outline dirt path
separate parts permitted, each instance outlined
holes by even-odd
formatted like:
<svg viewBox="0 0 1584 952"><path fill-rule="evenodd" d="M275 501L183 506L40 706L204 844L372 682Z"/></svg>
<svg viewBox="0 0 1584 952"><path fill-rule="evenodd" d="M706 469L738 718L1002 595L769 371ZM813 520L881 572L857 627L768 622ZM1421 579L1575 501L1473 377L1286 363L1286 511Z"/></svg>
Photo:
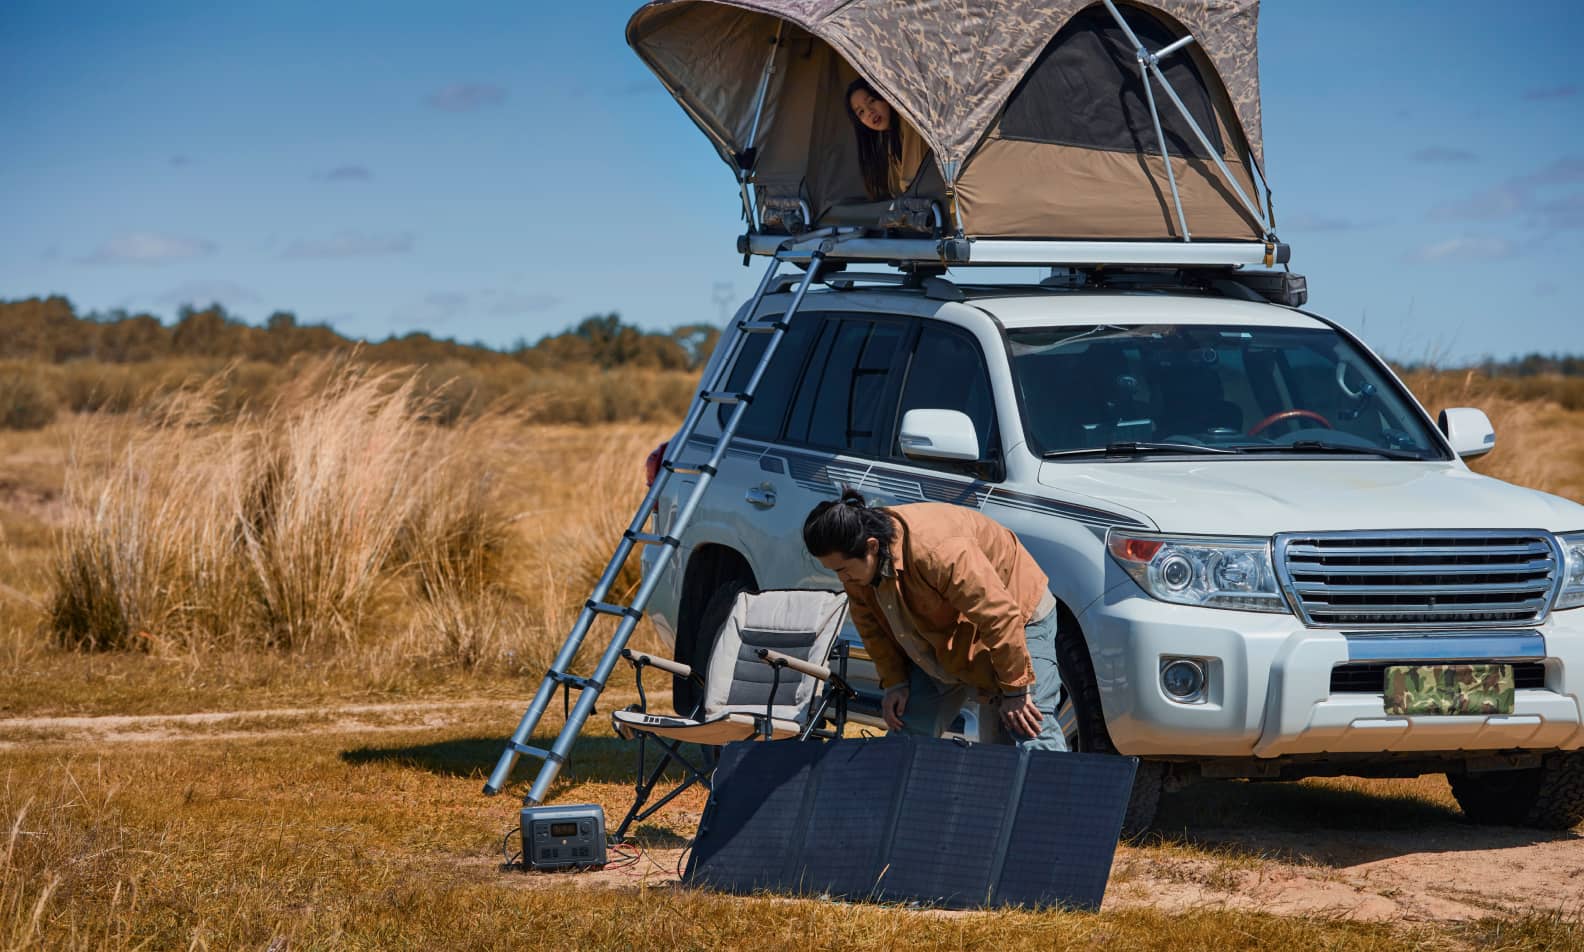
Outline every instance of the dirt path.
<svg viewBox="0 0 1584 952"><path fill-rule="evenodd" d="M1249 825L1194 826L1169 844L1119 848L1105 899L1105 909L1153 907L1172 912L1211 907L1377 921L1449 921L1534 910L1584 916L1584 836L1469 825L1448 810L1393 828L1359 829L1345 817L1316 812L1313 824L1269 827L1251 810ZM347 733L436 731L478 721L482 715L509 725L526 705L526 700L495 699L137 716L71 717L20 717L0 720L0 750L23 746L249 740ZM593 887L628 888L675 884L681 852L675 839L648 849L615 853L607 869L574 875L528 874L516 881L530 889L575 882ZM674 813L666 818L678 831L696 826L697 814ZM1276 798L1300 795L1293 785L1270 785Z"/></svg>
<svg viewBox="0 0 1584 952"><path fill-rule="evenodd" d="M487 700L398 703L156 715L25 717L0 719L0 751L24 745L71 744L161 743L188 740L231 740L376 731L411 731L440 729L456 723L461 715L487 710L501 711L504 723L512 720L528 706L528 699L491 699Z"/></svg>
<svg viewBox="0 0 1584 952"><path fill-rule="evenodd" d="M1294 916L1317 916L1366 921L1456 921L1531 911L1584 916L1584 841L1578 838L1536 843L1527 834L1461 830L1469 834L1463 846L1426 847L1417 834L1394 837L1402 852L1390 858L1366 862L1311 866L1268 861L1253 869L1230 868L1225 860L1169 857L1152 848L1119 848L1103 910L1150 907L1174 913L1200 909L1226 909ZM528 874L522 881L524 888L543 888L573 881L596 887L664 886L677 883L681 848L644 849L635 857L613 855L607 869L575 874ZM1329 835L1330 845L1344 851L1349 844ZM1377 848L1380 838L1373 838L1361 851Z"/></svg>
<svg viewBox="0 0 1584 952"><path fill-rule="evenodd" d="M1584 915L1584 837L1539 834L1534 831L1451 824L1395 833L1322 830L1311 833L1262 833L1257 839L1244 830L1200 830L1194 839L1213 848L1209 858L1158 855L1146 848L1119 851L1104 907L1152 906L1169 912L1204 907L1365 920L1465 920L1529 910ZM1248 863L1219 859L1213 852L1226 845L1243 845L1303 857L1302 861L1270 860Z"/></svg>

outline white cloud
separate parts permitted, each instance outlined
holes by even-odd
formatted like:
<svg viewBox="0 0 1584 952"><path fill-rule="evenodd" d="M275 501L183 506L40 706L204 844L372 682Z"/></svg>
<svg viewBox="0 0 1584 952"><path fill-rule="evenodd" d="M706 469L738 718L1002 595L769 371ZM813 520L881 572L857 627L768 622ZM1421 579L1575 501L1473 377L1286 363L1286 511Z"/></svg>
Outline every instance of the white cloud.
<svg viewBox="0 0 1584 952"><path fill-rule="evenodd" d="M1557 230L1566 230L1584 227L1584 193L1573 193L1540 203L1535 207L1534 212L1545 227Z"/></svg>
<svg viewBox="0 0 1584 952"><path fill-rule="evenodd" d="M1466 163L1474 160L1478 157L1473 153L1465 150L1440 146L1433 146L1416 150L1411 156L1414 160L1427 163Z"/></svg>
<svg viewBox="0 0 1584 952"><path fill-rule="evenodd" d="M1579 184L1584 183L1584 157L1571 156L1561 158L1529 175L1513 179L1513 184L1524 187Z"/></svg>
<svg viewBox="0 0 1584 952"><path fill-rule="evenodd" d="M1466 199L1441 204L1432 208L1428 216L1431 221L1492 221L1511 217L1524 209L1528 196L1523 189L1510 185L1502 185L1476 194Z"/></svg>
<svg viewBox="0 0 1584 952"><path fill-rule="evenodd" d="M433 327L447 323L467 312L470 298L465 293L450 291L433 291L426 294L419 300L399 307L393 314L394 319L402 325L419 328Z"/></svg>
<svg viewBox="0 0 1584 952"><path fill-rule="evenodd" d="M462 112L475 110L480 108L501 105L507 99L508 91L503 87L491 84L466 82L449 85L427 96L426 102L433 108L451 112Z"/></svg>
<svg viewBox="0 0 1584 952"><path fill-rule="evenodd" d="M370 181L373 177L373 173L368 167L360 165L342 165L322 173L317 177L325 181L336 182L351 182Z"/></svg>
<svg viewBox="0 0 1584 952"><path fill-rule="evenodd" d="M154 299L158 305L168 308L174 308L184 305L204 306L214 302L230 307L240 303L256 303L261 299L255 292L235 282L227 280L193 280L185 282L158 295Z"/></svg>
<svg viewBox="0 0 1584 952"><path fill-rule="evenodd" d="M1464 236L1430 244L1416 249L1404 257L1409 261L1423 263L1454 260L1493 260L1511 257L1516 249L1512 242L1498 238Z"/></svg>
<svg viewBox="0 0 1584 952"><path fill-rule="evenodd" d="M555 295L491 289L484 291L479 295L484 311L493 316L515 316L533 313L539 313L553 309L561 303L561 299Z"/></svg>
<svg viewBox="0 0 1584 952"><path fill-rule="evenodd" d="M1284 215L1279 221L1280 229L1285 232L1332 232L1357 230L1376 226L1379 222L1308 214Z"/></svg>
<svg viewBox="0 0 1584 952"><path fill-rule="evenodd" d="M1578 91L1578 86L1571 84L1528 89L1523 94L1523 99L1530 101L1540 101L1575 97Z"/></svg>
<svg viewBox="0 0 1584 952"><path fill-rule="evenodd" d="M137 232L115 237L102 244L91 254L78 260L88 264L118 264L129 263L154 265L176 260L190 259L210 254L217 249L212 241L146 232Z"/></svg>
<svg viewBox="0 0 1584 952"><path fill-rule="evenodd" d="M389 235L375 235L347 233L326 239L298 239L291 242L282 253L282 257L294 259L328 259L405 254L411 252L413 245L412 236L407 234Z"/></svg>
<svg viewBox="0 0 1584 952"><path fill-rule="evenodd" d="M1546 187L1584 184L1584 156L1564 156L1528 174L1510 178L1501 184L1460 200L1441 203L1431 208L1427 216L1430 221L1469 221L1488 222L1506 220L1523 216L1536 217L1547 223L1554 218L1557 200L1544 200L1540 194Z"/></svg>

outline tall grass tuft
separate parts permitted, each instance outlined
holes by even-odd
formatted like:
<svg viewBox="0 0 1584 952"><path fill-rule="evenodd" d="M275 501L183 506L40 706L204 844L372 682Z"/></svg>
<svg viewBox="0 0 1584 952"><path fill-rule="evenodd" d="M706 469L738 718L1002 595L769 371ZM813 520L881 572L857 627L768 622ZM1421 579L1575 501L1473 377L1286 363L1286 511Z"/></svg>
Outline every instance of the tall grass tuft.
<svg viewBox="0 0 1584 952"><path fill-rule="evenodd" d="M373 374L345 364L326 363L311 369L266 411L217 425L230 409L218 406L213 388L175 393L159 414L139 424L108 466L73 465L68 492L71 513L54 559L49 625L62 645L92 649L148 648L186 652L244 648L346 651L373 637L373 616L409 613L422 603L456 596L455 579L468 579L471 593L498 582L510 524L489 484L491 452L485 431L500 427L497 418L481 417L452 428L425 424L411 374Z"/></svg>
<svg viewBox="0 0 1584 952"><path fill-rule="evenodd" d="M1555 400L1516 393L1508 381L1492 379L1478 370L1450 370L1418 369L1405 374L1404 381L1433 417L1449 407L1473 406L1484 410L1498 435L1495 450L1471 461L1470 466L1479 473L1524 486L1584 501L1584 455L1575 436L1584 422L1584 413L1568 409Z"/></svg>
<svg viewBox="0 0 1584 952"><path fill-rule="evenodd" d="M58 408L58 400L46 376L45 368L35 364L16 362L0 362L0 429L21 430L42 429L55 419Z"/></svg>

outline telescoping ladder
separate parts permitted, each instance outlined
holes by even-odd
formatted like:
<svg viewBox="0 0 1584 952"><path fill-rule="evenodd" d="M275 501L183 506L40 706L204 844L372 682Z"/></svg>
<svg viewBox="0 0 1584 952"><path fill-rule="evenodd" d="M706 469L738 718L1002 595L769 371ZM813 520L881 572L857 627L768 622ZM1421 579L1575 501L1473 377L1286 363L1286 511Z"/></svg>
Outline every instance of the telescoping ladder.
<svg viewBox="0 0 1584 952"><path fill-rule="evenodd" d="M813 252L783 318L770 322L755 319L785 257L778 253L772 259L724 357L706 377L677 435L670 442L660 471L637 510L503 752L484 789L485 795L497 795L507 784L518 757L525 754L543 760L524 803L542 803L621 656L663 572L656 571L645 576L628 606L608 601L611 587L636 545L662 545L675 549L710 485L770 361L810 286L818 278L826 251ZM734 406L707 462L682 467L676 463L709 408L724 405ZM642 531L671 476L696 475L697 479L665 536ZM576 676L569 670L594 622L603 614L620 619L591 677ZM527 744L558 688L579 692L560 731L549 750ZM749 335L769 334L765 350L741 392L723 389Z"/></svg>

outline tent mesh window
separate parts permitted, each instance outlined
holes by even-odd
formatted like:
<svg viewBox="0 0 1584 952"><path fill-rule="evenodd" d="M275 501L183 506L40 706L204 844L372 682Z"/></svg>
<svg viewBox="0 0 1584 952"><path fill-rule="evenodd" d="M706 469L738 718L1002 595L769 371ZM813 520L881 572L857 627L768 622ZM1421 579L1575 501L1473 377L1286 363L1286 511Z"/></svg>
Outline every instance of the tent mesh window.
<svg viewBox="0 0 1584 952"><path fill-rule="evenodd" d="M1135 53L1125 34L1104 7L1095 6L1078 13L1055 36L1009 100L998 129L1002 138L1123 152L1158 154L1159 149ZM1219 154L1224 152L1205 79L1189 50L1181 50L1160 62L1165 75ZM1155 101L1170 154L1210 158L1181 115L1158 88ZM1122 6L1124 18L1148 50L1160 49L1182 35L1138 7Z"/></svg>

